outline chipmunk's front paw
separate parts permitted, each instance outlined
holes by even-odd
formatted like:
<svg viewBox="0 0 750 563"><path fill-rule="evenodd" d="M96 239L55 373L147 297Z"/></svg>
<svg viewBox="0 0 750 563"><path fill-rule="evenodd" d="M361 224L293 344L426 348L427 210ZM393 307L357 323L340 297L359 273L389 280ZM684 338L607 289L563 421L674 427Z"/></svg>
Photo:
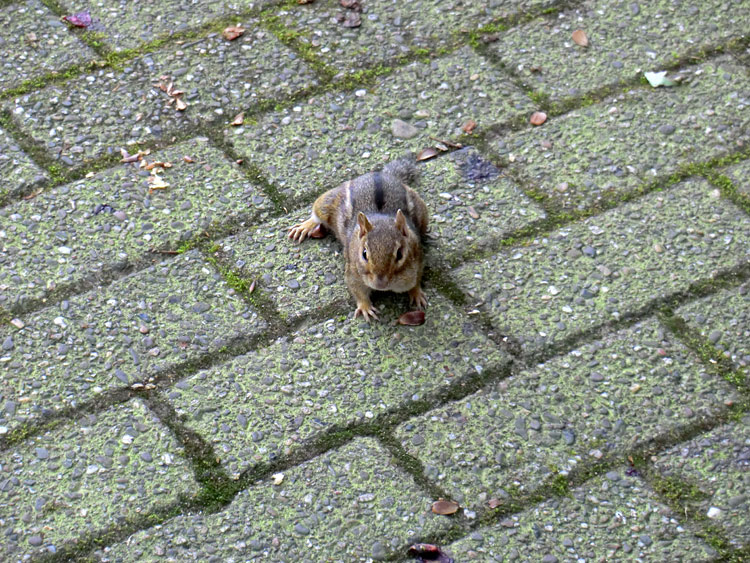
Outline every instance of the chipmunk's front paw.
<svg viewBox="0 0 750 563"><path fill-rule="evenodd" d="M361 314L365 321L369 322L372 319L378 320L378 311L371 303L367 302L358 302L358 305L356 309L354 314L354 318L356 318Z"/></svg>
<svg viewBox="0 0 750 563"><path fill-rule="evenodd" d="M425 294L419 286L417 286L409 291L410 303L412 307L416 307L420 309L426 309L428 303Z"/></svg>
<svg viewBox="0 0 750 563"><path fill-rule="evenodd" d="M290 228L288 234L289 239L302 243L320 223L319 223L312 218L310 218L303 222Z"/></svg>

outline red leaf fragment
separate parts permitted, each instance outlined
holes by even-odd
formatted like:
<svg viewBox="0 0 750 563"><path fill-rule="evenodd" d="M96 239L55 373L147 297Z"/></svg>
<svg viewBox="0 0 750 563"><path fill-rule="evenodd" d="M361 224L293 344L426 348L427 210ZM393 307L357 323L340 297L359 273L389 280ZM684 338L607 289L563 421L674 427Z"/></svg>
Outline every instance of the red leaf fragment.
<svg viewBox="0 0 750 563"><path fill-rule="evenodd" d="M90 13L87 11L83 11L85 12L81 12L62 17L62 20L65 21L74 26L77 27L85 28L91 25L92 21Z"/></svg>
<svg viewBox="0 0 750 563"><path fill-rule="evenodd" d="M501 499L493 498L489 500L487 504L488 504L489 508L493 509L496 508L502 504L502 503Z"/></svg>
<svg viewBox="0 0 750 563"><path fill-rule="evenodd" d="M416 311L410 311L401 315L398 319L398 324L410 326L418 326L424 324L425 320L425 315L424 311L414 310Z"/></svg>
<svg viewBox="0 0 750 563"><path fill-rule="evenodd" d="M229 26L223 30L222 35L226 40L231 41L241 36L245 33L246 29L239 26Z"/></svg>
<svg viewBox="0 0 750 563"><path fill-rule="evenodd" d="M432 507L432 512L436 514L443 515L450 515L455 513L459 508L459 504L454 501L447 500L443 499L439 499L438 501L433 502ZM424 313L421 314L424 316Z"/></svg>
<svg viewBox="0 0 750 563"><path fill-rule="evenodd" d="M437 545L420 543L410 546L407 552L409 556L417 559L418 563L423 563L427 561L436 561L439 563L454 563L454 559L450 557Z"/></svg>
<svg viewBox="0 0 750 563"><path fill-rule="evenodd" d="M327 234L327 229L321 224L319 224L307 235L311 238L319 239L324 238Z"/></svg>
<svg viewBox="0 0 750 563"><path fill-rule="evenodd" d="M542 112L534 112L530 118L530 124L537 126L542 125L547 119L546 113Z"/></svg>
<svg viewBox="0 0 750 563"><path fill-rule="evenodd" d="M438 155L439 153L438 149L434 147L428 147L419 152L416 157L416 161L422 161L431 159Z"/></svg>
<svg viewBox="0 0 750 563"><path fill-rule="evenodd" d="M478 123L473 120L469 119L461 128L466 134L471 134L474 130L476 128L477 124Z"/></svg>

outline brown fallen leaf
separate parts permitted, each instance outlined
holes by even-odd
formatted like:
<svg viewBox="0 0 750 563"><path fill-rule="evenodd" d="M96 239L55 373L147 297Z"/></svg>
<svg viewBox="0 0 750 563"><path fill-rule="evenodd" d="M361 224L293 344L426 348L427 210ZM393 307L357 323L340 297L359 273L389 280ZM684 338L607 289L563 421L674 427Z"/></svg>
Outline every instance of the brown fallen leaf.
<svg viewBox="0 0 750 563"><path fill-rule="evenodd" d="M534 112L530 118L530 124L537 126L542 125L547 119L546 113L542 112Z"/></svg>
<svg viewBox="0 0 750 563"><path fill-rule="evenodd" d="M353 10L360 11L362 10L361 4L360 4L359 0L340 0L340 5L345 8Z"/></svg>
<svg viewBox="0 0 750 563"><path fill-rule="evenodd" d="M466 134L472 134L473 130L476 128L477 124L478 123L473 120L469 119L461 128Z"/></svg>
<svg viewBox="0 0 750 563"><path fill-rule="evenodd" d="M179 111L184 111L188 106L189 105L180 98L175 98L176 102L176 109Z"/></svg>
<svg viewBox="0 0 750 563"><path fill-rule="evenodd" d="M239 26L229 26L223 30L222 35L226 40L231 41L241 36L245 33L246 29Z"/></svg>
<svg viewBox="0 0 750 563"><path fill-rule="evenodd" d="M432 504L432 512L436 514L443 515L450 515L455 513L459 508L459 504L453 501L440 499Z"/></svg>
<svg viewBox="0 0 750 563"><path fill-rule="evenodd" d="M191 157L187 155L184 155L183 157L183 161L187 163L193 163L194 161L195 160Z"/></svg>
<svg viewBox="0 0 750 563"><path fill-rule="evenodd" d="M401 315L397 321L398 324L410 326L418 326L424 324L425 320L425 313L422 311L416 310L414 311L410 311Z"/></svg>
<svg viewBox="0 0 750 563"><path fill-rule="evenodd" d="M460 143L456 143L448 140L442 139L437 138L433 136L430 136L430 139L438 142L447 146L456 149L460 149L464 146Z"/></svg>
<svg viewBox="0 0 750 563"><path fill-rule="evenodd" d="M256 281L258 280L253 280L250 285L247 291L248 294L252 294L256 287Z"/></svg>
<svg viewBox="0 0 750 563"><path fill-rule="evenodd" d="M173 165L169 162L157 161L153 161L155 162L147 163L143 166L142 167L149 171L157 167L164 168L164 169L173 167L171 166Z"/></svg>
<svg viewBox="0 0 750 563"><path fill-rule="evenodd" d="M478 213L473 206L469 206L468 208L468 212L471 217L476 220L477 219L479 219L479 215Z"/></svg>
<svg viewBox="0 0 750 563"><path fill-rule="evenodd" d="M502 504L502 503L501 499L493 498L489 500L487 504L488 504L489 508L493 509L496 508Z"/></svg>
<svg viewBox="0 0 750 563"><path fill-rule="evenodd" d="M318 224L317 226L313 228L310 232L308 236L311 238L319 239L327 237L327 230L322 224Z"/></svg>
<svg viewBox="0 0 750 563"><path fill-rule="evenodd" d="M164 181L161 177L156 174L152 174L154 175L148 177L149 191L160 189L165 189L169 187L169 184Z"/></svg>
<svg viewBox="0 0 750 563"><path fill-rule="evenodd" d="M588 47L589 43L586 33L581 29L576 29L572 34L572 38L574 42L578 45L584 47Z"/></svg>
<svg viewBox="0 0 750 563"><path fill-rule="evenodd" d="M243 125L244 121L244 112L240 112L240 113L236 115L230 125L234 126L238 126Z"/></svg>
<svg viewBox="0 0 750 563"><path fill-rule="evenodd" d="M40 188L35 191L28 194L24 196L23 197L24 200L29 200L33 199L41 193L42 193L43 189Z"/></svg>
<svg viewBox="0 0 750 563"><path fill-rule="evenodd" d="M431 159L438 155L440 151L434 147L429 147L424 149L417 154L416 158L417 162Z"/></svg>
<svg viewBox="0 0 750 563"><path fill-rule="evenodd" d="M416 558L418 563L424 563L428 561L434 561L438 563L454 563L454 559L449 556L437 545L421 543L410 546L407 551L407 555L411 557Z"/></svg>

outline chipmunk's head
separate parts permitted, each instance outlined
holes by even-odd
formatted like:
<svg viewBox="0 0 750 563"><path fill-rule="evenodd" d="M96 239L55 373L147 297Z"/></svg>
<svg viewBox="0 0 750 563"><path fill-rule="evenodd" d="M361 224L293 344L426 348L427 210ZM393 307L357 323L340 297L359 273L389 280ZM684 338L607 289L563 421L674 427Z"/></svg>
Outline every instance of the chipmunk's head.
<svg viewBox="0 0 750 563"><path fill-rule="evenodd" d="M355 233L359 244L354 246L358 256L350 256L350 260L355 260L357 270L365 284L374 290L402 292L410 290L415 286L421 260L421 249L418 238L409 226L403 213L399 208L395 216L375 214L369 219L362 211L357 215L358 227Z"/></svg>

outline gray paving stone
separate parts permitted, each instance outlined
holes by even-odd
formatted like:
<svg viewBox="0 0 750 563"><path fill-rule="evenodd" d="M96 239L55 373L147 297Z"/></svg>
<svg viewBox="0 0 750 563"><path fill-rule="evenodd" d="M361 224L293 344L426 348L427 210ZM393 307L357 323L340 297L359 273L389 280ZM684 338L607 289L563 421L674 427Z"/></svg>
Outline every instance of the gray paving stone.
<svg viewBox="0 0 750 563"><path fill-rule="evenodd" d="M721 171L724 174L730 178L732 182L739 192L744 194L750 198L750 160L746 160Z"/></svg>
<svg viewBox="0 0 750 563"><path fill-rule="evenodd" d="M176 503L179 499L193 497L198 489L191 467L184 457L184 450L155 415L149 412L140 400L132 400L96 415L91 415L29 439L21 444L0 453L0 520L3 524L3 533L0 539L0 557L5 561L21 561L31 557L54 553L64 544L74 542L83 535L114 527L130 519L141 517L156 509Z"/></svg>
<svg viewBox="0 0 750 563"><path fill-rule="evenodd" d="M25 81L36 78L46 73L63 70L68 67L95 59L95 53L66 29L66 25L38 0L32 0L6 5L0 8L0 92L18 85Z"/></svg>
<svg viewBox="0 0 750 563"><path fill-rule="evenodd" d="M658 498L641 479L627 475L626 469L621 468L604 477L597 478L574 490L570 497L554 498L506 519L497 525L481 528L469 536L450 545L445 549L458 561L542 561L546 562L571 561L711 561L718 553L680 524L681 515L672 513Z"/></svg>
<svg viewBox="0 0 750 563"><path fill-rule="evenodd" d="M0 185L0 198L13 194L21 193L31 187L48 179L47 173L37 166L31 160L8 134L0 127L0 174L4 180Z"/></svg>
<svg viewBox="0 0 750 563"><path fill-rule="evenodd" d="M691 441L678 445L658 456L654 466L663 476L696 486L707 496L696 503L698 509L724 529L731 544L736 547L750 546L750 417L746 416L741 421L721 426Z"/></svg>
<svg viewBox="0 0 750 563"><path fill-rule="evenodd" d="M593 90L622 83L643 76L644 71L660 71L688 53L714 47L746 35L750 20L742 7L744 0L712 0L688 7L677 1L645 3L610 2L600 0L588 2L559 14L553 19L538 19L499 34L499 40L491 44L490 50L509 68L516 70L531 87L555 101L571 96L581 96ZM589 40L589 46L585 48L574 43L571 36L576 29L584 30Z"/></svg>
<svg viewBox="0 0 750 563"><path fill-rule="evenodd" d="M283 319L289 321L337 303L344 307L355 306L344 281L344 260L341 247L332 234L321 240L309 240L302 244L293 243L287 237L288 228L310 217L310 209L306 208L293 213L244 230L238 234L220 241L220 257L247 280L256 280L256 291L262 292L272 300Z"/></svg>
<svg viewBox="0 0 750 563"><path fill-rule="evenodd" d="M361 25L353 28L346 27L342 19L353 12L343 8L338 0L319 0L313 4L291 6L277 13L283 26L302 34L300 40L312 47L312 52L334 69L345 72L354 72L363 68L392 64L400 58L413 52L451 47L458 32L475 30L500 18L516 16L520 13L550 8L559 3L555 0L533 0L527 3L511 0L471 2L460 0L414 0L407 2L392 0L370 0L362 2Z"/></svg>
<svg viewBox="0 0 750 563"><path fill-rule="evenodd" d="M230 42L215 34L194 42L166 48L131 61L120 69L104 69L18 97L5 104L26 134L47 148L52 158L59 159L65 166L76 166L92 158L119 151L119 147L130 143L169 139L168 131L217 120L231 121L238 110L255 106L260 100L283 99L316 83L315 75L298 57L267 32L248 22L249 32L237 40ZM153 85L171 81L176 89L186 92L182 98L189 106L182 112L168 104L169 96ZM166 75L170 80L159 80Z"/></svg>
<svg viewBox="0 0 750 563"><path fill-rule="evenodd" d="M641 310L655 301L685 290L698 280L709 279L719 271L747 263L750 258L750 217L720 197L718 191L703 180L684 181L664 192L656 192L610 211L554 231L523 246L508 248L491 258L467 264L452 274L461 288L468 292L471 303L488 311L494 326L520 343L524 351L532 352L547 344L557 343L578 333Z"/></svg>
<svg viewBox="0 0 750 563"><path fill-rule="evenodd" d="M279 187L282 193L295 199L329 189L350 178L380 167L387 161L411 151L435 145L430 136L445 139L462 133L461 126L471 119L478 123L476 132L531 110L531 101L491 64L467 47L430 63L412 63L383 78L371 89L358 89L353 92L332 93L313 98L306 103L264 116L257 125L231 128L225 131L226 138ZM412 138L396 138L392 132L393 122L398 119L413 126L418 131Z"/></svg>
<svg viewBox="0 0 750 563"><path fill-rule="evenodd" d="M372 439L356 439L349 444L286 471L281 484L274 486L270 480L259 482L237 495L228 508L218 513L180 516L158 527L136 533L126 541L106 548L96 553L99 561L140 560L163 555L181 561L235 560L292 561L372 561L400 548L416 538L445 529L450 522L447 518L431 514L430 499L415 485L410 477L395 467L389 453Z"/></svg>
<svg viewBox="0 0 750 563"><path fill-rule="evenodd" d="M431 250L430 258L455 260L466 253L485 248L514 231L545 217L543 209L525 196L519 187L473 148L468 147L425 163L419 190L430 210Z"/></svg>
<svg viewBox="0 0 750 563"><path fill-rule="evenodd" d="M533 127L499 139L492 145L508 162L510 170L536 189L566 208L588 208L596 205L602 197L626 194L638 186L669 175L687 164L705 161L740 149L750 141L750 132L738 117L750 107L750 81L744 68L731 58L723 57L682 71L682 85L674 88L639 88L619 94L600 103L569 112L538 127Z"/></svg>
<svg viewBox="0 0 750 563"><path fill-rule="evenodd" d="M96 289L22 318L25 326L19 330L6 325L0 333L0 342L10 338L12 343L0 352L0 377L3 381L0 399L6 408L0 412L0 425L10 428L61 408L79 405L105 391L147 381L153 375L180 363L217 350L236 337L250 335L265 329L265 324L202 259L197 251L192 251L118 281L103 289Z"/></svg>
<svg viewBox="0 0 750 563"><path fill-rule="evenodd" d="M369 420L391 409L406 405L449 385L461 377L504 365L508 358L438 294L428 290L429 305L425 324L418 327L394 326L391 321L403 310L389 302L383 310L382 321L368 324L351 318L351 311L342 319L329 321L303 329L264 348L195 375L177 384L169 394L169 400L188 425L214 444L224 466L235 476L256 463L287 454L304 446L305 441L317 437L334 426Z"/></svg>
<svg viewBox="0 0 750 563"><path fill-rule="evenodd" d="M119 269L140 260L148 259L150 249L176 249L179 244L215 224L242 219L251 223L267 216L271 205L261 191L250 183L231 161L204 139L198 138L149 155L140 163L122 164L112 169L45 192L33 198L0 209L0 284L4 288L0 297L0 305L7 307L29 297L39 298L55 286L73 284L96 277L102 270ZM165 162L173 165L157 175L170 187L150 191L149 176L153 173L139 166L144 163ZM190 156L194 162L186 163L182 156Z"/></svg>
<svg viewBox="0 0 750 563"><path fill-rule="evenodd" d="M750 375L750 283L746 283L738 288L719 292L709 297L688 304L678 309L677 314L685 318L691 326L695 328L738 367Z"/></svg>
<svg viewBox="0 0 750 563"><path fill-rule="evenodd" d="M723 410L725 401L737 399L727 383L707 373L696 357L675 339L656 321L648 320L524 371L462 400L434 410L401 425L395 433L404 447L424 464L426 474L464 506L475 510L482 509L491 498L503 499L516 491L532 492L548 478L567 474L577 466L585 467L606 455L621 456L629 449Z"/></svg>
<svg viewBox="0 0 750 563"><path fill-rule="evenodd" d="M61 6L68 9L69 13L89 12L93 21L88 30L97 33L96 37L110 48L116 51L136 47L142 44L177 33L197 29L213 21L224 17L236 15L272 4L275 0L238 0L226 1L192 0L188 3L178 0L165 0L158 2L137 2L122 0L104 3L94 0L61 0ZM238 18L237 22L244 21Z"/></svg>

